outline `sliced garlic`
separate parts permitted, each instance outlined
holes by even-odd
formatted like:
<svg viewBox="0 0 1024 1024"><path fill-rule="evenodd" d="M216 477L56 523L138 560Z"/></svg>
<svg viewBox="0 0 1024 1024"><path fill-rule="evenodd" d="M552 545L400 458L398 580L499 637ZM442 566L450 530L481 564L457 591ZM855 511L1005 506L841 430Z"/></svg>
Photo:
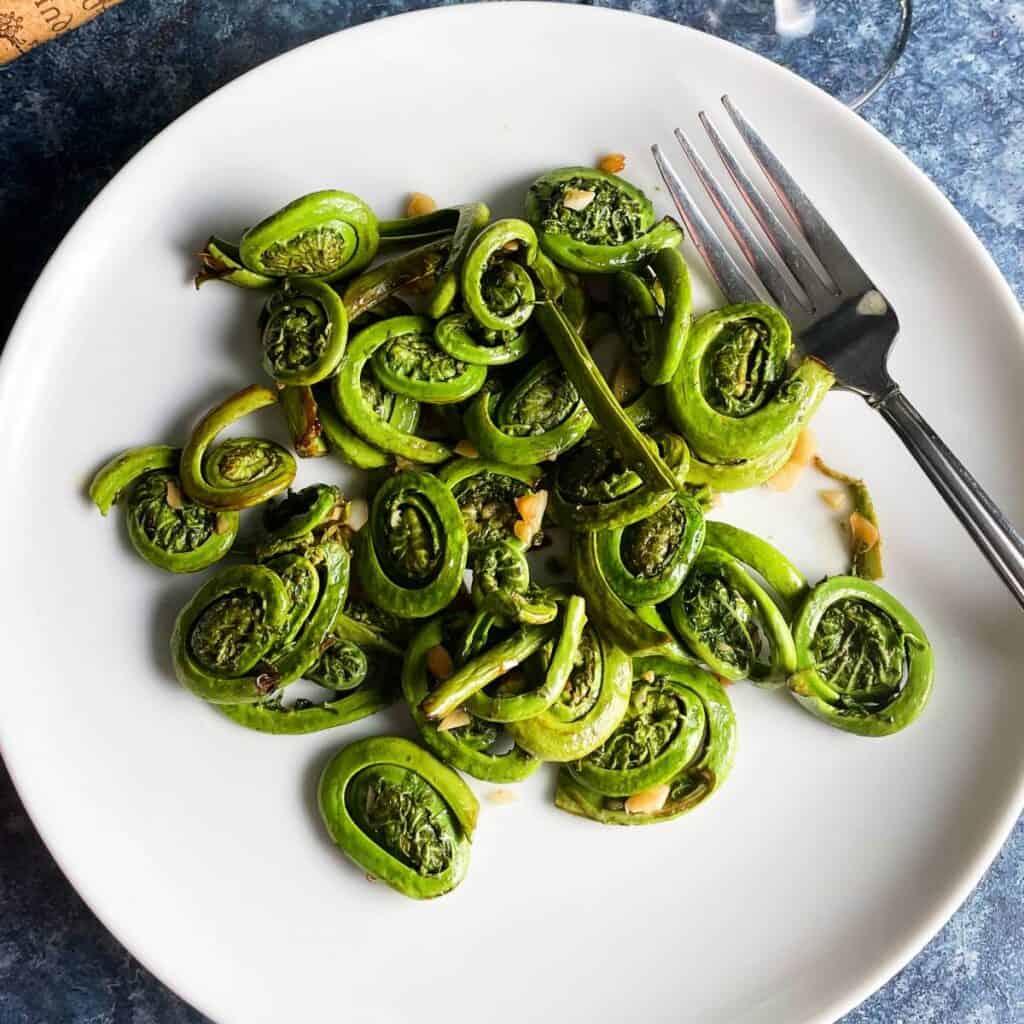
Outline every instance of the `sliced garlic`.
<svg viewBox="0 0 1024 1024"><path fill-rule="evenodd" d="M455 453L466 458L479 458L480 454L478 449L475 444L467 439L461 439L454 447Z"/></svg>
<svg viewBox="0 0 1024 1024"><path fill-rule="evenodd" d="M471 718L469 714L464 710L459 708L445 716L437 725L437 731L446 732L454 729L463 727L470 724Z"/></svg>
<svg viewBox="0 0 1024 1024"><path fill-rule="evenodd" d="M428 650L425 658L427 670L438 680L448 679L454 672L454 664L451 655L443 645L436 645Z"/></svg>
<svg viewBox="0 0 1024 1024"><path fill-rule="evenodd" d="M664 806L668 798L670 790L669 785L663 783L634 794L627 798L624 803L624 808L627 814L634 814L651 813L661 810Z"/></svg>
<svg viewBox="0 0 1024 1024"><path fill-rule="evenodd" d="M612 376L611 385L613 393L620 404L627 404L643 390L644 383L634 361L630 358L625 358L619 362Z"/></svg>
<svg viewBox="0 0 1024 1024"><path fill-rule="evenodd" d="M837 489L823 489L818 492L821 499L830 509L837 510L843 507L846 501L846 495L844 491Z"/></svg>
<svg viewBox="0 0 1024 1024"><path fill-rule="evenodd" d="M169 479L166 484L166 499L167 503L171 508L178 509L182 509L184 505L184 500L182 492L177 482L173 480Z"/></svg>
<svg viewBox="0 0 1024 1024"><path fill-rule="evenodd" d="M496 789L490 791L487 795L487 799L492 803L500 805L506 805L517 802L519 798L517 793L509 789Z"/></svg>
<svg viewBox="0 0 1024 1024"><path fill-rule="evenodd" d="M579 212L587 208L595 198L595 194L593 191L573 188L567 188L563 197L563 205L567 208L576 212Z"/></svg>
<svg viewBox="0 0 1024 1024"><path fill-rule="evenodd" d="M548 491L542 489L522 496L515 499L515 506L521 517L513 526L513 530L516 537L525 547L529 547L534 538L541 528L548 501Z"/></svg>
<svg viewBox="0 0 1024 1024"><path fill-rule="evenodd" d="M367 523L369 512L369 506L367 501L361 498L351 499L348 505L345 523L353 532L357 532Z"/></svg>
<svg viewBox="0 0 1024 1024"><path fill-rule="evenodd" d="M879 541L879 532L876 526L859 512L855 511L849 516L849 526L854 540L859 543L864 551L871 550Z"/></svg>

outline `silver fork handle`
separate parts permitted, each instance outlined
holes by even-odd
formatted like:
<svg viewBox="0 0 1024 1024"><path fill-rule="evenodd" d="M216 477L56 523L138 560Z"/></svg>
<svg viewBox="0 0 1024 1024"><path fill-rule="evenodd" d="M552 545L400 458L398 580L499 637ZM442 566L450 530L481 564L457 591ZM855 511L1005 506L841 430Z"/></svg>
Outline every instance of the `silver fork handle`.
<svg viewBox="0 0 1024 1024"><path fill-rule="evenodd" d="M1024 540L976 480L955 456L898 388L894 388L875 405L899 436L1021 606L1024 607Z"/></svg>

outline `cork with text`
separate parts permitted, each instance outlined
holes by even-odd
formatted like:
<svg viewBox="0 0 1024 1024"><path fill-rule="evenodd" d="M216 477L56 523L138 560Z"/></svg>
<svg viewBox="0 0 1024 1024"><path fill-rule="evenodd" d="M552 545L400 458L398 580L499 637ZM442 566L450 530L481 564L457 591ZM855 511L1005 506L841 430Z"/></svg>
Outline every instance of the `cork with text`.
<svg viewBox="0 0 1024 1024"><path fill-rule="evenodd" d="M0 66L10 63L33 48L86 23L122 0L0 0Z"/></svg>

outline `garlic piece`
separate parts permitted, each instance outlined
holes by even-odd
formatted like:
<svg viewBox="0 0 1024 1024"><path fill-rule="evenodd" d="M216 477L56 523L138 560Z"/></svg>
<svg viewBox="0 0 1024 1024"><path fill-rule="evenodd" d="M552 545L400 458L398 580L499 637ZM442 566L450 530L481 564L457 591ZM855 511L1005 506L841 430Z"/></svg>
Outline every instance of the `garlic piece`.
<svg viewBox="0 0 1024 1024"><path fill-rule="evenodd" d="M877 527L859 512L855 511L849 516L849 525L854 541L860 544L862 551L870 550L879 542L879 532Z"/></svg>
<svg viewBox="0 0 1024 1024"><path fill-rule="evenodd" d="M519 798L517 793L509 789L496 789L490 791L487 795L487 799L492 803L500 805L506 805L517 802Z"/></svg>
<svg viewBox="0 0 1024 1024"><path fill-rule="evenodd" d="M454 447L455 453L466 458L479 458L480 454L478 449L474 443L467 439L461 439Z"/></svg>
<svg viewBox="0 0 1024 1024"><path fill-rule="evenodd" d="M361 498L351 499L348 505L345 523L353 532L357 532L367 523L369 512L369 506L367 501Z"/></svg>
<svg viewBox="0 0 1024 1024"><path fill-rule="evenodd" d="M663 783L649 788L634 794L627 798L624 803L624 809L627 814L634 814L651 813L661 810L664 806L668 798L670 790L669 785Z"/></svg>
<svg viewBox="0 0 1024 1024"><path fill-rule="evenodd" d="M413 192L410 196L406 208L406 216L411 218L425 215L436 211L438 207L436 202L430 195L420 192Z"/></svg>
<svg viewBox="0 0 1024 1024"><path fill-rule="evenodd" d="M184 501L181 489L177 482L169 479L166 484L166 500L168 505L174 509L182 509L184 505Z"/></svg>
<svg viewBox="0 0 1024 1024"><path fill-rule="evenodd" d="M516 537L525 547L529 546L541 528L548 501L548 490L541 489L515 499L515 506L521 517L514 525L513 530Z"/></svg>
<svg viewBox="0 0 1024 1024"><path fill-rule="evenodd" d="M823 489L818 492L821 499L828 507L834 510L839 510L845 503L846 499L846 495L844 491L837 489Z"/></svg>
<svg viewBox="0 0 1024 1024"><path fill-rule="evenodd" d="M644 382L632 358L625 358L618 363L612 376L611 385L613 393L620 404L626 404L639 395L643 389Z"/></svg>
<svg viewBox="0 0 1024 1024"><path fill-rule="evenodd" d="M600 170L606 173L615 174L621 173L625 169L626 163L626 158L624 154L620 153L610 153L601 158L597 165Z"/></svg>
<svg viewBox="0 0 1024 1024"><path fill-rule="evenodd" d="M427 651L425 660L428 671L438 680L448 679L454 672L454 664L451 655L443 645L437 645Z"/></svg>
<svg viewBox="0 0 1024 1024"><path fill-rule="evenodd" d="M567 188L563 197L563 205L567 208L576 212L579 212L587 208L595 198L595 192L588 190L572 188Z"/></svg>
<svg viewBox="0 0 1024 1024"><path fill-rule="evenodd" d="M437 731L444 732L469 725L471 721L470 715L464 710L459 708L445 716L437 725Z"/></svg>

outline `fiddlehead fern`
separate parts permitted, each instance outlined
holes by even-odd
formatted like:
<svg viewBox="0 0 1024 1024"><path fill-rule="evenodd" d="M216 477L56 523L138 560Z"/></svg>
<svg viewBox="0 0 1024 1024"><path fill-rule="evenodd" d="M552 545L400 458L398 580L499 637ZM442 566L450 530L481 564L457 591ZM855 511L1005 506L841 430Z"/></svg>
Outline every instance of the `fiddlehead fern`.
<svg viewBox="0 0 1024 1024"><path fill-rule="evenodd" d="M707 724L704 705L695 692L668 679L655 677L651 680L634 679L629 706L622 721L611 736L598 748L582 759L569 765L567 771L586 787L606 796L625 797L668 781L693 760L703 743Z"/></svg>
<svg viewBox="0 0 1024 1024"><path fill-rule="evenodd" d="M238 532L237 512L210 510L184 497L177 470L181 451L165 446L149 446L128 450L110 461L95 474L89 489L90 496L105 516L114 502L120 502L124 507L129 537L137 553L147 562L167 571L181 573L200 571L219 561L232 547Z"/></svg>
<svg viewBox="0 0 1024 1024"><path fill-rule="evenodd" d="M461 271L461 287L463 300L468 310L483 328L494 331L515 331L522 327L532 314L536 297L533 280L527 268L535 264L538 251L536 234L528 223L514 219L505 219L494 222L477 235L467 252Z"/></svg>
<svg viewBox="0 0 1024 1024"><path fill-rule="evenodd" d="M615 445L603 434L593 433L559 460L556 466L551 497L552 512L559 524L576 531L600 530L626 526L644 519L669 503L677 492L647 485L635 470L628 468ZM678 435L655 429L649 435L665 465L673 472L680 486L687 477L690 451Z"/></svg>
<svg viewBox="0 0 1024 1024"><path fill-rule="evenodd" d="M335 692L342 693L356 689L366 680L370 669L370 663L366 652L356 644L346 640L335 640L327 649L323 651L315 663L305 674L307 679Z"/></svg>
<svg viewBox="0 0 1024 1024"><path fill-rule="evenodd" d="M621 726L598 750L561 772L554 802L560 809L606 824L639 825L674 819L706 801L726 780L735 756L735 721L731 704L722 686L705 672L669 658L645 658L635 663L635 688L641 699L634 699Z"/></svg>
<svg viewBox="0 0 1024 1024"><path fill-rule="evenodd" d="M728 492L741 490L761 485L770 479L784 467L789 460L796 442L795 436L789 443L753 458L718 462L705 460L700 454L692 449L687 479L688 483L697 486L708 485L715 491Z"/></svg>
<svg viewBox="0 0 1024 1024"><path fill-rule="evenodd" d="M369 329L387 335L387 340L376 348L371 359L371 369L382 387L394 394L403 395L418 401L436 404L449 404L463 401L479 391L486 380L487 372L485 366L471 365L455 358L435 343L433 322L427 317L406 316L388 319Z"/></svg>
<svg viewBox="0 0 1024 1024"><path fill-rule="evenodd" d="M255 704L218 705L219 710L238 724L255 731L279 735L302 735L338 727L366 718L394 704L399 697L395 681L402 663L397 659L382 659L376 653L370 654L366 677L358 686L347 691L341 691L339 696L319 703L300 698L290 705L284 705L278 696Z"/></svg>
<svg viewBox="0 0 1024 1024"><path fill-rule="evenodd" d="M851 576L835 576L814 587L794 625L797 670L789 679L790 692L807 711L833 726L865 737L890 735L906 727L919 716L930 696L933 676L933 650L920 624L898 601L876 584Z"/></svg>
<svg viewBox="0 0 1024 1024"><path fill-rule="evenodd" d="M280 574L291 594L292 601L282 643L268 660L263 687L271 683L278 689L302 677L317 662L323 651L332 626L346 599L349 581L350 556L344 545L337 540L325 540L301 554L293 553L273 557L267 564ZM298 615L298 607L303 607L304 614Z"/></svg>
<svg viewBox="0 0 1024 1024"><path fill-rule="evenodd" d="M196 254L200 260L201 268L195 276L194 281L197 291L207 280L219 280L247 289L259 289L272 287L275 282L274 278L249 270L242 264L239 249L237 245L216 236L211 236L202 250Z"/></svg>
<svg viewBox="0 0 1024 1024"><path fill-rule="evenodd" d="M834 384L834 377L824 364L807 357L792 374L786 366L793 346L789 324L779 311L763 304L739 304L705 314L691 327L678 370L666 388L669 416L697 454L712 463L759 459L790 445Z"/></svg>
<svg viewBox="0 0 1024 1024"><path fill-rule="evenodd" d="M324 436L325 432L320 415L317 398L310 386L287 386L281 389L278 396L279 404L296 454L301 458L312 458L326 456L330 449Z"/></svg>
<svg viewBox="0 0 1024 1024"><path fill-rule="evenodd" d="M642 377L650 385L665 385L675 374L681 361L691 318L691 289L686 263L677 248L661 249L651 260L650 265L664 300L661 308L644 278L630 271L621 271L614 279L614 307L619 329L637 360Z"/></svg>
<svg viewBox="0 0 1024 1024"><path fill-rule="evenodd" d="M435 281L451 251L450 239L445 237L427 243L409 252L383 262L348 282L342 295L351 325L363 327L368 316L386 317L399 314L388 311L398 300L397 293L406 290L419 290Z"/></svg>
<svg viewBox="0 0 1024 1024"><path fill-rule="evenodd" d="M285 626L291 602L283 581L272 569L261 566L239 566L223 570L201 588L178 616L171 639L171 646L175 672L179 682L198 695L215 703L255 702L272 690L275 684L263 671L266 656L271 652Z"/></svg>
<svg viewBox="0 0 1024 1024"><path fill-rule="evenodd" d="M381 486L374 497L367 526L357 535L356 562L360 580L371 600L385 610L405 618L427 618L443 610L454 598L461 584L467 562L468 546L466 532L457 503L446 486L430 474L407 471L394 475Z"/></svg>
<svg viewBox="0 0 1024 1024"><path fill-rule="evenodd" d="M632 678L631 659L619 648L605 640L589 622L584 628L574 652L568 678L557 699L545 710L533 716L507 725L508 730L519 747L546 761L567 762L580 759L601 745L612 733L622 719L628 706Z"/></svg>
<svg viewBox="0 0 1024 1024"><path fill-rule="evenodd" d="M730 680L747 679L762 685L779 685L793 670L795 655L792 637L783 612L769 594L750 574L739 559L707 544L698 555L688 576L671 600L671 612L674 625L688 649L716 674ZM770 652L767 662L763 653L766 646Z"/></svg>
<svg viewBox="0 0 1024 1024"><path fill-rule="evenodd" d="M555 458L581 440L594 422L574 386L555 359L547 358L535 364L515 386L503 396L485 390L476 397L465 416L466 431L484 458L516 465L532 465Z"/></svg>
<svg viewBox="0 0 1024 1024"><path fill-rule="evenodd" d="M268 298L261 315L261 335L264 370L281 385L310 385L333 375L343 354L348 336L347 313L340 297L330 286L317 279L285 279L282 287Z"/></svg>
<svg viewBox="0 0 1024 1024"><path fill-rule="evenodd" d="M447 315L434 326L434 340L439 348L454 358L468 364L484 366L505 365L517 361L525 356L533 346L535 335L527 327L506 331L495 331L480 327L473 315L466 313Z"/></svg>
<svg viewBox="0 0 1024 1024"><path fill-rule="evenodd" d="M371 262L379 246L377 219L367 204L352 194L335 190L327 190L309 194L294 201L246 231L239 246L241 262L249 270L269 277L312 277L330 281L353 275Z"/></svg>
<svg viewBox="0 0 1024 1024"><path fill-rule="evenodd" d="M549 172L538 178L529 188L525 203L527 220L535 227L541 248L558 265L579 273L600 274L636 267L661 249L677 247L683 240L682 230L676 222L667 217L656 224L652 206L642 191L617 176L586 167L570 167Z"/></svg>
<svg viewBox="0 0 1024 1024"><path fill-rule="evenodd" d="M706 524L705 545L724 551L750 568L764 581L788 620L791 620L809 592L808 581L784 554L767 541L741 528L719 521L711 521Z"/></svg>
<svg viewBox="0 0 1024 1024"><path fill-rule="evenodd" d="M521 518L515 500L532 493L539 483L543 473L535 466L516 466L485 459L458 459L444 466L438 476L449 487L460 509L471 549L503 540L513 539L515 524ZM531 543L535 546L541 542L543 535L539 532Z"/></svg>
<svg viewBox="0 0 1024 1024"><path fill-rule="evenodd" d="M583 334L588 325L590 313L590 302L582 280L579 276L571 272L563 271L562 275L564 286L562 293L558 300L558 304L572 327L578 333Z"/></svg>
<svg viewBox="0 0 1024 1024"><path fill-rule="evenodd" d="M559 609L553 597L541 588L531 584L529 566L521 544L514 540L499 540L473 548L470 565L473 575L471 595L476 606L505 622L535 625L542 625L554 620Z"/></svg>
<svg viewBox="0 0 1024 1024"><path fill-rule="evenodd" d="M198 591L177 618L170 642L177 679L195 694L215 704L256 703L302 676L319 658L324 641L346 597L349 577L349 555L338 541L325 541L306 554L288 553L275 555L262 565L244 565L223 570Z"/></svg>
<svg viewBox="0 0 1024 1024"><path fill-rule="evenodd" d="M426 314L437 320L448 313L457 295L459 271L468 249L473 240L489 221L491 213L485 204L476 202L438 210L418 217L380 223L381 241L407 241L439 235L450 235L450 247L447 257L437 273L437 278L426 305Z"/></svg>
<svg viewBox="0 0 1024 1024"><path fill-rule="evenodd" d="M680 587L704 541L705 525L703 512L698 501L690 495L675 495L670 502L643 519L624 527L617 527L599 532L597 539L597 558L608 585L623 602L631 606L656 604L668 600Z"/></svg>
<svg viewBox="0 0 1024 1024"><path fill-rule="evenodd" d="M393 243L406 243L450 236L457 242L462 242L464 246L488 223L490 216L489 208L483 202L473 202L434 210L428 213L378 222L379 233L382 244ZM436 318L442 314L430 314Z"/></svg>
<svg viewBox="0 0 1024 1024"><path fill-rule="evenodd" d="M577 582L586 600L588 613L591 619L608 639L630 655L662 649L673 642L671 634L657 626L653 626L620 598L609 582L599 555L600 533L595 530L574 535L572 543L573 563Z"/></svg>
<svg viewBox="0 0 1024 1024"><path fill-rule="evenodd" d="M814 463L819 472L836 481L845 485L849 492L853 506L850 522L853 546L851 574L874 582L883 577L881 542L878 530L878 520L870 493L864 481L831 468L819 457L814 456ZM853 526L859 517L863 528L873 532L872 543L865 543Z"/></svg>
<svg viewBox="0 0 1024 1024"><path fill-rule="evenodd" d="M536 318L562 366L600 428L615 444L627 466L635 471L649 484L660 489L682 491L684 485L665 463L654 444L648 440L634 419L623 409L592 357L583 340L558 305L546 304L537 307Z"/></svg>
<svg viewBox="0 0 1024 1024"><path fill-rule="evenodd" d="M317 790L321 816L333 841L362 869L408 897L423 899L444 895L460 883L468 870L471 840L479 810L476 798L457 774L407 739L377 737L354 742L337 753L325 767Z"/></svg>
<svg viewBox="0 0 1024 1024"><path fill-rule="evenodd" d="M571 595L566 599L562 615L555 632L549 634L533 654L522 659L523 672L509 674L503 671L495 683L472 694L466 701L465 708L476 717L489 721L507 723L526 720L544 712L558 700L572 673L586 623L585 602L579 596ZM483 665L494 663L494 659L505 657L500 643L472 660L473 672L478 672ZM499 670L505 670L506 663L498 661ZM468 674L470 670L467 664L460 669Z"/></svg>
<svg viewBox="0 0 1024 1024"><path fill-rule="evenodd" d="M286 551L300 550L305 553L332 535L333 540L346 515L348 504L338 487L324 484L314 484L297 491L291 491L276 501L268 502L262 512L263 537L257 550L261 559Z"/></svg>
<svg viewBox="0 0 1024 1024"><path fill-rule="evenodd" d="M332 628L334 638L356 644L365 650L375 650L400 657L418 624L392 614L365 600L350 599L343 612L338 615Z"/></svg>
<svg viewBox="0 0 1024 1024"><path fill-rule="evenodd" d="M334 693L320 702L301 697L285 704L286 693L277 692L255 704L220 705L220 710L237 723L253 730L275 734L305 734L337 727L365 718L391 705L400 698L399 683L402 666L402 650L399 644L405 641L407 624L365 602L350 600L343 611L338 612L328 633L319 645L320 655L303 674L304 678Z"/></svg>
<svg viewBox="0 0 1024 1024"><path fill-rule="evenodd" d="M479 717L486 717L481 711L489 706L486 699L475 702L471 700L485 688L501 679L540 649L553 634L553 626L523 626L481 653L477 653L434 689L421 701L419 708L429 721L440 721L467 702L469 710ZM518 702L514 705L523 717L531 717L522 711L523 703ZM500 717L501 721L519 720Z"/></svg>
<svg viewBox="0 0 1024 1024"><path fill-rule="evenodd" d="M277 395L268 388L251 386L230 397L206 414L197 425L183 451L181 459L181 478L184 491L194 501L211 509L240 509L257 504L281 492L290 485L296 474L295 460L285 449L273 442L257 438L231 438L211 448L218 434L229 425L249 413L277 402Z"/></svg>
<svg viewBox="0 0 1024 1024"><path fill-rule="evenodd" d="M313 390L317 419L329 449L337 454L343 461L360 469L377 469L390 465L394 460L393 455L367 442L350 428L339 412L332 385L326 382L316 386ZM414 435L419 423L421 410L419 403L404 396L398 396L382 388L370 370L365 368L360 383L360 389L367 409L389 428L403 435Z"/></svg>
<svg viewBox="0 0 1024 1024"><path fill-rule="evenodd" d="M485 721L468 712L456 723L427 719L420 706L436 682L427 669L427 658L430 651L442 646L446 649L457 642L455 626L462 624L460 620L449 621L447 626L438 618L426 623L412 641L405 659L402 677L403 694L424 743L447 762L475 778L499 784L522 781L535 771L542 762L516 745L498 750L508 731L501 725Z"/></svg>
<svg viewBox="0 0 1024 1024"><path fill-rule="evenodd" d="M360 331L350 342L336 377L332 381L333 395L341 415L348 426L365 442L376 449L422 463L439 463L451 458L452 452L448 446L421 438L410 432L411 428L396 426L392 421L395 417L394 405L387 404L403 399L414 401L407 396L387 397L394 394L381 387L377 378L371 383L365 375L368 365L378 351L393 340L409 333L410 321L420 322L416 317L398 317L381 321Z"/></svg>

